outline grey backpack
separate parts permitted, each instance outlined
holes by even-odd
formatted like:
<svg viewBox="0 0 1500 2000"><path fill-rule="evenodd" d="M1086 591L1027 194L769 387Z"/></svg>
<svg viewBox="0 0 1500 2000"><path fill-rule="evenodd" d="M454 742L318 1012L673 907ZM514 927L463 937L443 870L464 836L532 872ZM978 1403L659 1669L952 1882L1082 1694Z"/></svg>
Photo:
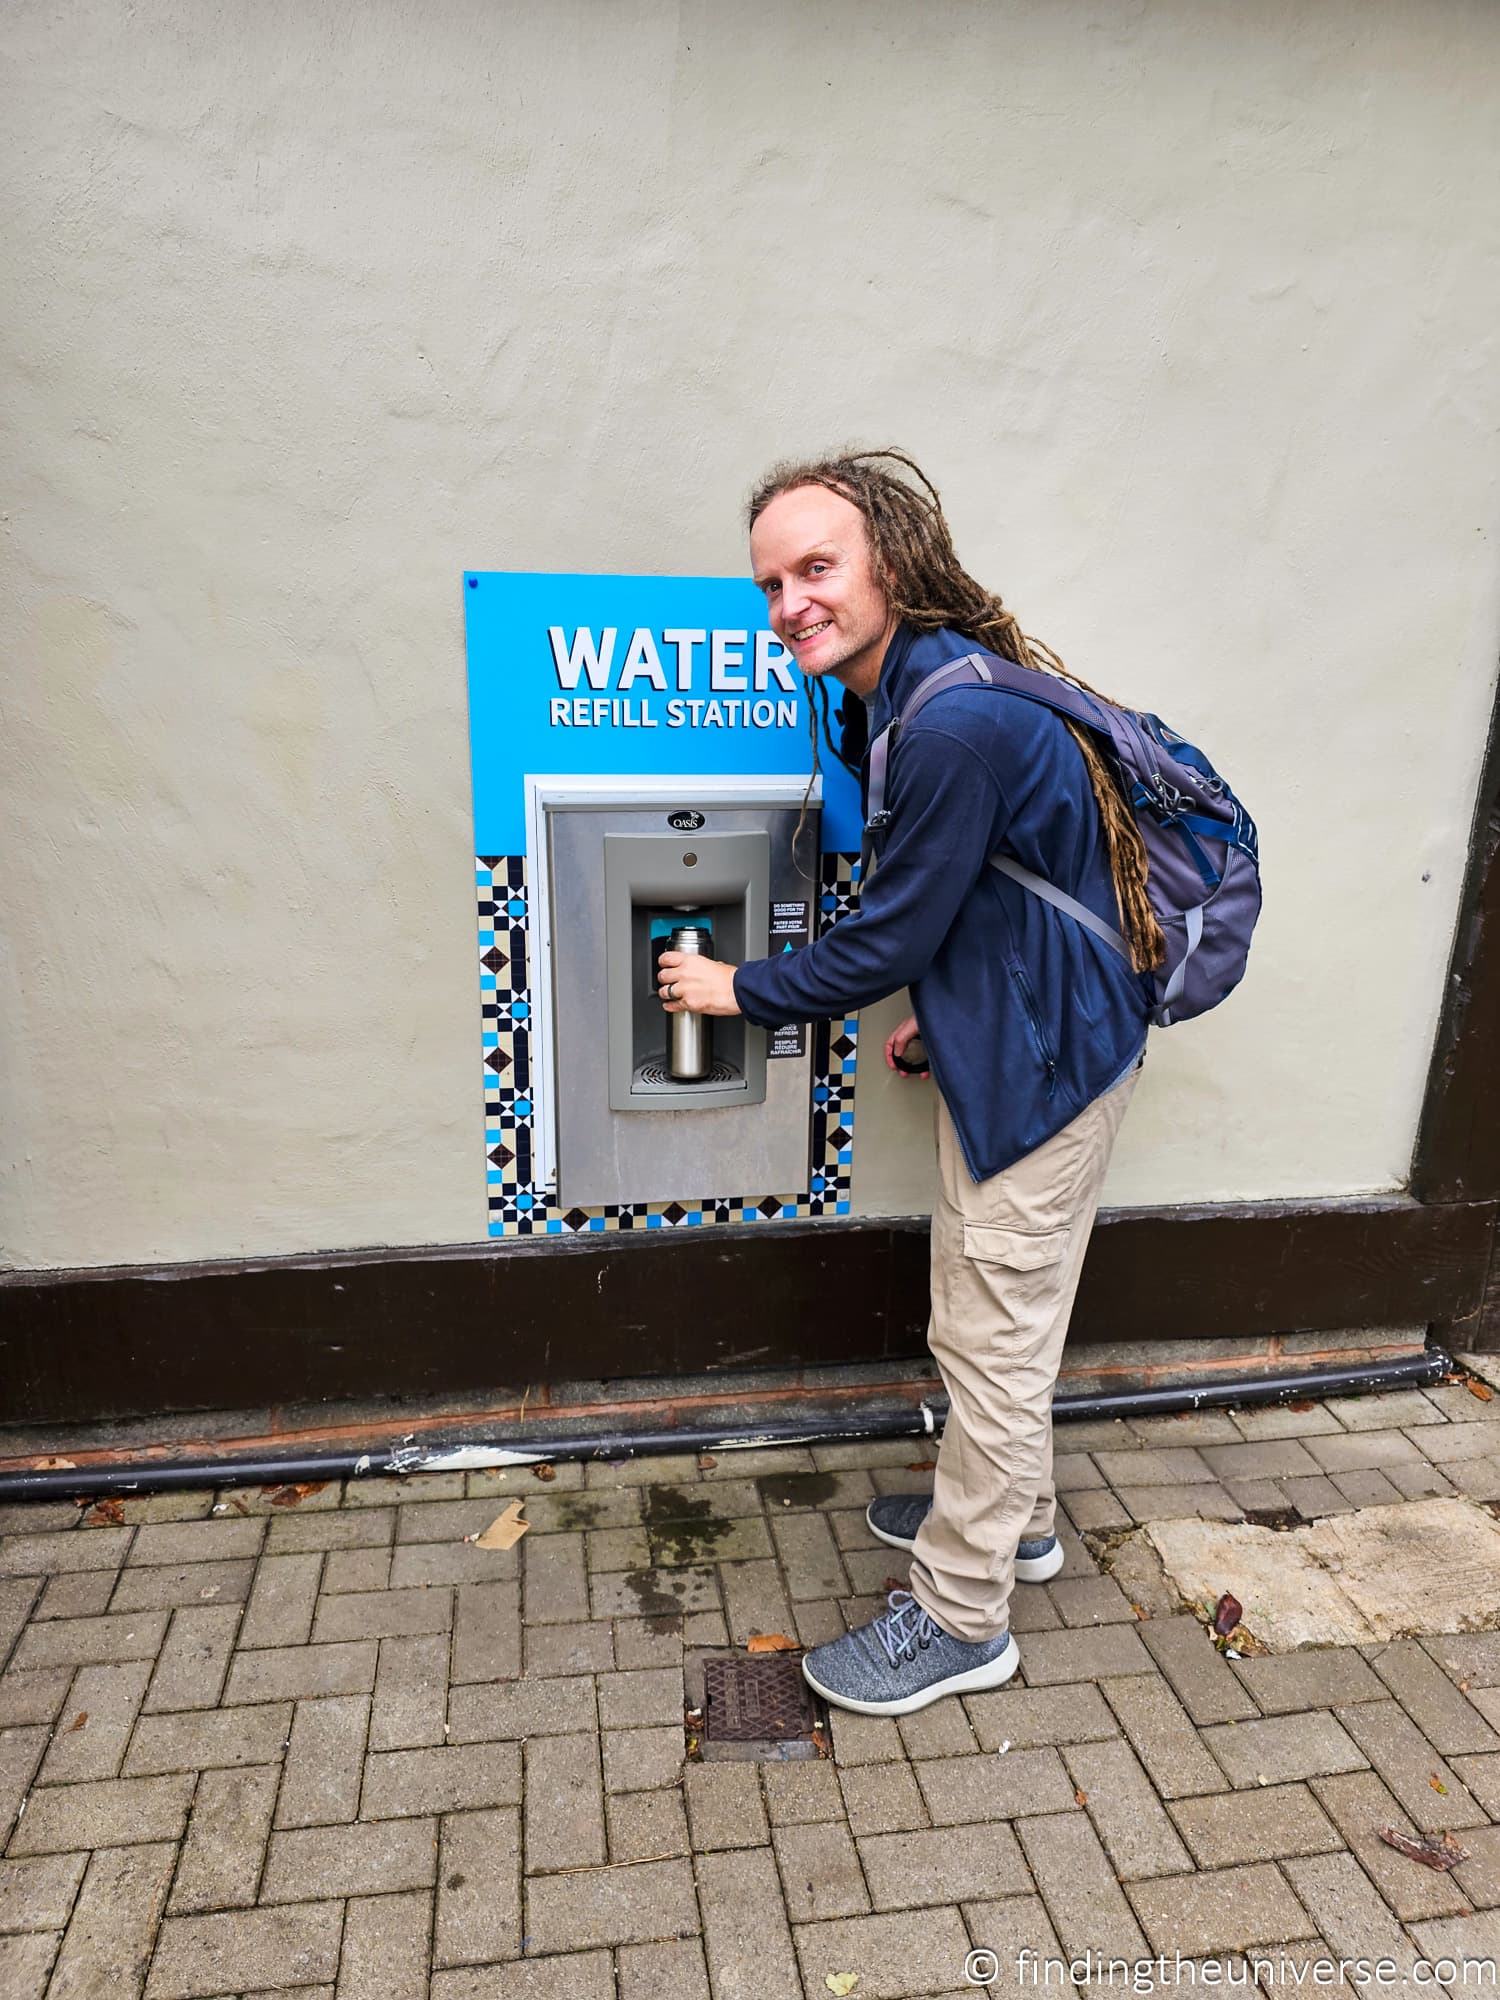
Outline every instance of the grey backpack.
<svg viewBox="0 0 1500 2000"><path fill-rule="evenodd" d="M1242 978L1261 901L1256 826L1201 751L1168 728L1154 714L1119 708L1058 677L976 650L928 675L871 747L862 875L868 875L879 837L892 818L885 805L888 764L901 730L934 698L954 686L992 686L1040 703L1088 729L1114 769L1145 842L1148 860L1147 896L1167 942L1164 963L1150 974L1150 1024L1162 1027L1207 1012L1229 994ZM996 853L990 865L1093 932L1129 963L1130 953L1124 938L1089 909L1006 854Z"/></svg>

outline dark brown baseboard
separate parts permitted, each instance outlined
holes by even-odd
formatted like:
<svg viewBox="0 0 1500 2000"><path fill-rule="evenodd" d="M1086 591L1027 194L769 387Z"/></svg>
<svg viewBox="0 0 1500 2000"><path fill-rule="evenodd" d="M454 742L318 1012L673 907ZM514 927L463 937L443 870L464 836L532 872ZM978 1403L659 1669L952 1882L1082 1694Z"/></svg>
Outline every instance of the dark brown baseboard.
<svg viewBox="0 0 1500 2000"><path fill-rule="evenodd" d="M263 1261L0 1275L0 1411L9 1423L58 1423L350 1398L459 1395L529 1381L639 1377L908 1358L923 1352L927 1306L925 1218L780 1224L498 1243L436 1251L384 1250ZM1487 1345L1484 1309L1496 1210L1494 1202L1428 1203L1394 1197L1352 1202L1247 1204L1106 1212L1090 1246L1071 1335L1074 1341L1219 1340L1317 1329L1445 1323L1468 1329L1465 1345Z"/></svg>

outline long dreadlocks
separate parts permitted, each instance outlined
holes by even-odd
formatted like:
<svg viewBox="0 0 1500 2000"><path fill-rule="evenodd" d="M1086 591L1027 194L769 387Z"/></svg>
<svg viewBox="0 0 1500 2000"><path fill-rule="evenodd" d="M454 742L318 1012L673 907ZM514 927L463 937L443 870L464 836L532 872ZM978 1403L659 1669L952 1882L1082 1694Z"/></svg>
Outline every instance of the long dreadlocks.
<svg viewBox="0 0 1500 2000"><path fill-rule="evenodd" d="M824 459L777 464L754 489L747 507L750 527L773 499L796 488L819 485L848 499L863 514L877 579L896 615L920 632L950 627L981 647L1018 664L1056 675L1097 695L1042 641L1028 637L999 595L986 591L959 563L937 489L906 452L889 449L845 452ZM1123 794L1090 732L1063 718L1084 759L1102 822L1122 929L1136 972L1155 969L1165 956L1165 940L1146 895L1148 854Z"/></svg>

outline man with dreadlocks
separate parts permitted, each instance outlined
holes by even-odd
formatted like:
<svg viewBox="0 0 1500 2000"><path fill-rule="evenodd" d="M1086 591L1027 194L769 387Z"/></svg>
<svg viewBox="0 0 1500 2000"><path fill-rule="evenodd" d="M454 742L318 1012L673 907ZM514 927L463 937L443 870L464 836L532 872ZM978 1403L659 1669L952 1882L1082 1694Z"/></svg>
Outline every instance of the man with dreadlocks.
<svg viewBox="0 0 1500 2000"><path fill-rule="evenodd" d="M894 1069L919 1031L937 1087L938 1187L933 1209L930 1343L951 1399L932 1495L886 1495L870 1503L868 1525L881 1540L912 1552L910 1591L893 1591L882 1617L806 1655L805 1676L832 1703L874 1715L913 1712L941 1696L1000 1685L1019 1664L1007 1611L1014 1581L1041 1581L1061 1569L1052 1474L1051 1402L1071 1308L1107 1162L1142 1060L1149 992L1144 974L1162 958L1163 938L1146 898L1146 849L1124 799L1091 737L1046 707L1003 688L958 684L933 696L902 730L889 766L888 831L857 911L802 951L732 966L668 952L661 957L662 999L670 1011L739 1014L762 1026L840 1016L908 986L915 1012L889 1036L885 1058ZM774 630L812 684L831 674L866 704L872 741L930 675L975 648L1072 679L1049 649L1024 635L1011 611L960 567L936 490L905 453L880 450L776 467L749 502L752 565ZM999 849L1122 931L1133 964L988 862Z"/></svg>

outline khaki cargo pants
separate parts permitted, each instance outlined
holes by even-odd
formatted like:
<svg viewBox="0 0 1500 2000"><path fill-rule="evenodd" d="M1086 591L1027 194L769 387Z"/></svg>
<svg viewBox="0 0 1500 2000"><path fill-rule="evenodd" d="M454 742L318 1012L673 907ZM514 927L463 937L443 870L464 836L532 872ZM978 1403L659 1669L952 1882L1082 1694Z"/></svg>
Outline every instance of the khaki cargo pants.
<svg viewBox="0 0 1500 2000"><path fill-rule="evenodd" d="M951 1635L974 1643L1007 1630L1017 1543L1054 1533L1051 1403L1075 1293L1113 1144L1140 1074L1140 1064L1051 1139L1001 1173L977 1185L969 1176L946 1105L937 1100L938 1188L932 1221L930 1342L952 1404L937 1463L933 1505L915 1541L910 1587L919 1604Z"/></svg>

